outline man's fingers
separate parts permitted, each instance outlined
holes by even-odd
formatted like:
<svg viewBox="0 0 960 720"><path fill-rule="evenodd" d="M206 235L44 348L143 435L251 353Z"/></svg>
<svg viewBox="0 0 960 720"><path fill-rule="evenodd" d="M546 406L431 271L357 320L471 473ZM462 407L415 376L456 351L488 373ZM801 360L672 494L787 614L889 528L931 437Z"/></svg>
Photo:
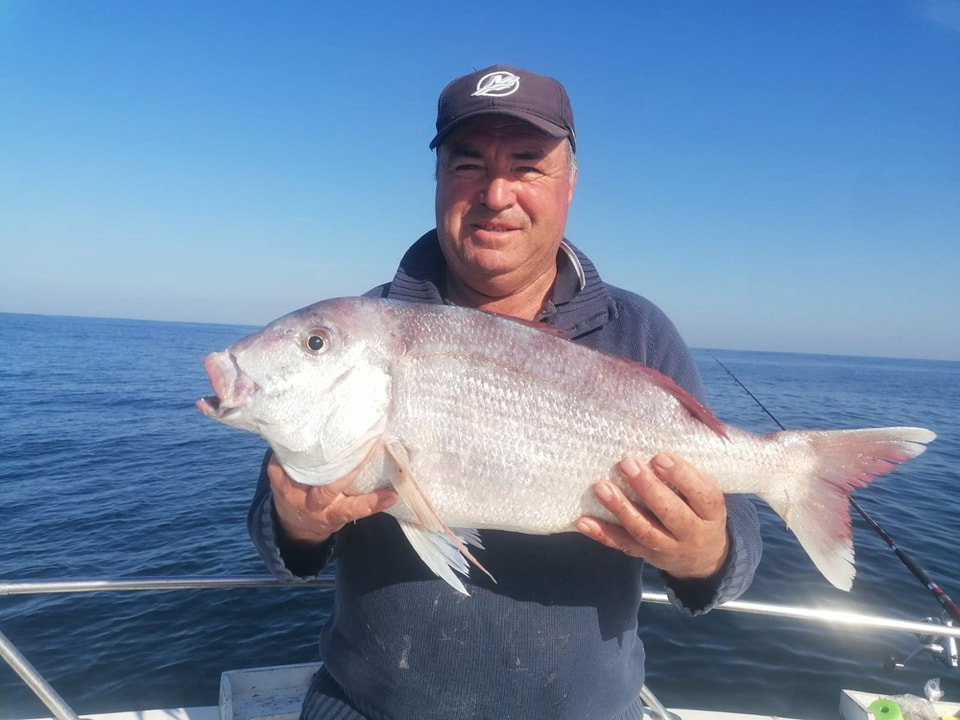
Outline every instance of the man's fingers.
<svg viewBox="0 0 960 720"><path fill-rule="evenodd" d="M617 550L633 557L644 558L643 548L636 541L624 528L592 517L583 517L576 522L576 528L582 533L588 537L610 548Z"/></svg>
<svg viewBox="0 0 960 720"><path fill-rule="evenodd" d="M276 459L271 457L267 470L274 496L274 506L282 523L291 536L301 539L320 540L325 539L348 523L364 518L387 509L397 502L397 495L391 488L355 495L344 494L373 455L369 452L367 457L347 475L330 484L319 486L312 486L299 483L289 477Z"/></svg>
<svg viewBox="0 0 960 720"><path fill-rule="evenodd" d="M576 525L578 530L602 544L638 558L651 559L660 551L673 545L675 540L655 515L630 500L618 486L608 481L604 481L594 486L594 492L605 508L613 514L616 524L590 517L581 518Z"/></svg>
<svg viewBox="0 0 960 720"><path fill-rule="evenodd" d="M709 577L721 567L728 553L729 541L726 530L726 509L724 496L711 479L681 458L663 453L648 463L641 463L633 458L626 458L617 466L624 487L608 480L602 481L594 487L595 495L616 522L609 522L591 517L580 518L575 525L579 531L606 546L645 560L676 577Z"/></svg>
<svg viewBox="0 0 960 720"><path fill-rule="evenodd" d="M267 468L267 474L270 480L272 486L282 482L293 482L286 474L282 467L274 455L271 455Z"/></svg>
<svg viewBox="0 0 960 720"><path fill-rule="evenodd" d="M725 520L725 498L711 480L683 459L662 452L653 458L649 464L642 464L630 457L618 464L618 471L625 484L633 490L637 497L639 505L650 509L650 515L671 534L676 536L688 533L691 527L702 522L715 522Z"/></svg>
<svg viewBox="0 0 960 720"><path fill-rule="evenodd" d="M304 505L307 511L312 513L326 511L327 519L336 519L342 524L365 517L389 508L397 502L397 495L393 490L387 489L378 490L370 493L352 496L340 494L332 498L327 497L323 487L314 487L307 491Z"/></svg>
<svg viewBox="0 0 960 720"><path fill-rule="evenodd" d="M692 465L683 458L666 453L660 453L652 459L650 465L657 478L674 490L697 515L704 520L711 521L725 516L725 500L723 494L709 478L701 473Z"/></svg>

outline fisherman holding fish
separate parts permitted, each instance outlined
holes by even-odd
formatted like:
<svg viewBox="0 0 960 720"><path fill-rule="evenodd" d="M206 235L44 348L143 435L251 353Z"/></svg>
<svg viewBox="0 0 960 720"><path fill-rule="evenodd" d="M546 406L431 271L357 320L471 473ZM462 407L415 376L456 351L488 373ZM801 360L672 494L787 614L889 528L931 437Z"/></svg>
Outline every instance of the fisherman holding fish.
<svg viewBox="0 0 960 720"><path fill-rule="evenodd" d="M374 444L355 468L344 467L341 478L324 485L300 485L268 452L249 516L250 535L274 575L289 579L311 578L336 561L336 591L333 612L321 635L322 668L312 682L302 709L303 720L362 718L424 719L480 718L642 718L638 693L644 680L644 647L639 635L643 563L658 567L673 604L686 614L699 614L740 595L749 586L762 551L756 512L744 495L724 495L708 475L675 453L623 459L615 469L623 485L600 475L592 491L607 520L587 514L575 522L576 532L541 535L482 530L474 557L496 580L474 570L461 593L432 573L386 511L403 502L392 488L359 493L350 487L368 460L383 451ZM575 342L642 363L664 374L702 403L704 393L695 362L671 321L647 299L604 283L586 255L563 237L578 175L574 121L568 95L557 80L512 67L494 66L453 80L440 94L436 127L436 227L408 248L393 279L367 295L416 303L460 305L550 326ZM572 442L585 428L571 405L566 430ZM629 500L622 487L631 487L639 503Z"/></svg>

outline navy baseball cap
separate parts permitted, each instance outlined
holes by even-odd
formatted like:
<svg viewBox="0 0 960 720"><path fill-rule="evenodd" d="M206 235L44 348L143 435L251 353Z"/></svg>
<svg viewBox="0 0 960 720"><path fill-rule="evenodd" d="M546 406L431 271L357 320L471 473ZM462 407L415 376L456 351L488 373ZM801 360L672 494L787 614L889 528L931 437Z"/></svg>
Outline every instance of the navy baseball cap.
<svg viewBox="0 0 960 720"><path fill-rule="evenodd" d="M574 122L570 101L562 84L555 79L505 65L495 65L455 79L444 88L439 98L436 126L437 133L429 145L433 150L463 121L479 115L496 114L516 117L529 123L550 136L558 138L569 138L572 148L576 149Z"/></svg>

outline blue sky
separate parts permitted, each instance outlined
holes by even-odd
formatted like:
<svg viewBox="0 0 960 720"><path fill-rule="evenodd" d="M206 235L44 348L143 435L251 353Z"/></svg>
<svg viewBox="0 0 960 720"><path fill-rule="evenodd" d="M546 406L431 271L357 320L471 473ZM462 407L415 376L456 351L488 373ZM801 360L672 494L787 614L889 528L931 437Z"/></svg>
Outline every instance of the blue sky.
<svg viewBox="0 0 960 720"><path fill-rule="evenodd" d="M575 106L581 171L567 236L592 256L606 280L646 295L668 312L693 347L960 359L960 0L809 0L802 2L513 2L497 6L449 2L389 3L2 0L0 12L0 311L259 324L321 298L359 293L391 276L403 249L433 225L433 158L429 148L438 91L453 77L500 61L552 75L564 82Z"/></svg>

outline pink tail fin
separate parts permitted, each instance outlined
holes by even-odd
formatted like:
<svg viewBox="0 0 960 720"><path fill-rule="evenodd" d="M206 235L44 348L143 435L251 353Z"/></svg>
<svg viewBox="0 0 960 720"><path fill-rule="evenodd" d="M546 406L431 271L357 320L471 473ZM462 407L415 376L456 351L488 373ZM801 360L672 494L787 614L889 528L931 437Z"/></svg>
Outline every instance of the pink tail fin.
<svg viewBox="0 0 960 720"><path fill-rule="evenodd" d="M839 589L850 590L855 573L849 502L848 497L850 492L893 470L897 465L921 454L937 435L923 428L894 427L856 430L822 431L785 431L771 437L780 444L807 446L802 455L812 456L812 470L809 462L803 475L788 483L784 492L761 496L784 520L822 574Z"/></svg>

